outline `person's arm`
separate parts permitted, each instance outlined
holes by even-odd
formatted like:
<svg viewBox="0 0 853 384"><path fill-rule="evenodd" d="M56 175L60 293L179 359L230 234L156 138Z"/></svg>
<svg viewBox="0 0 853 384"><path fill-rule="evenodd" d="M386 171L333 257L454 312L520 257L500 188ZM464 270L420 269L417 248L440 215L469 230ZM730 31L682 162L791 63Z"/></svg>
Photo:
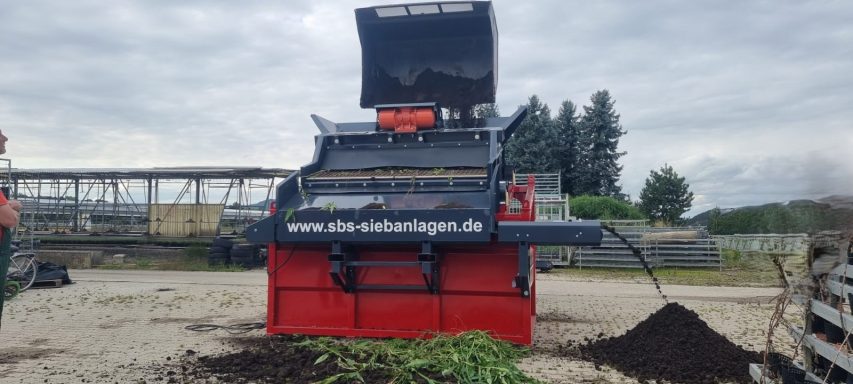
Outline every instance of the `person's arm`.
<svg viewBox="0 0 853 384"><path fill-rule="evenodd" d="M22 208L22 203L21 203L17 200L10 200L9 203L10 207L15 211L20 213L20 212Z"/></svg>
<svg viewBox="0 0 853 384"><path fill-rule="evenodd" d="M21 203L16 200L6 201L5 197L4 195L0 201L0 222L0 226L7 228L12 228L18 225L19 221L19 212L21 208Z"/></svg>

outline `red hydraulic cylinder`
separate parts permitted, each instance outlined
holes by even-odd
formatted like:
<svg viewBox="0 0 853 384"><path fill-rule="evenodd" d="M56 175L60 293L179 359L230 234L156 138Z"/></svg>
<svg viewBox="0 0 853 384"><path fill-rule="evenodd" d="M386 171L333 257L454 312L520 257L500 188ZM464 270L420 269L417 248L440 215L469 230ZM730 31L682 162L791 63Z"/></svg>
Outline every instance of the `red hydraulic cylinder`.
<svg viewBox="0 0 853 384"><path fill-rule="evenodd" d="M396 108L390 108L379 110L377 118L379 127L384 130L392 130L398 133L413 133L420 129L434 128L436 125L436 117L435 112L432 108L426 107L400 107Z"/></svg>

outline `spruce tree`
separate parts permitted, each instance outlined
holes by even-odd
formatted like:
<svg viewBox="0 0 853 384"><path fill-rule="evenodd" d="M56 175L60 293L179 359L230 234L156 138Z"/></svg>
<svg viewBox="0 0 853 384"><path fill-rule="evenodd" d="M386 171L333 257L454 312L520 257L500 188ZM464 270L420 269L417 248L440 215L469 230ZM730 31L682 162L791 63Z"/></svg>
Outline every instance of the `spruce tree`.
<svg viewBox="0 0 853 384"><path fill-rule="evenodd" d="M670 165L666 164L658 172L653 169L645 182L645 187L641 190L639 205L640 210L654 220L659 220L670 225L676 224L684 213L692 207L693 193L689 191L689 184L685 183L685 178L678 175Z"/></svg>
<svg viewBox="0 0 853 384"><path fill-rule="evenodd" d="M584 114L580 121L583 133L581 145L588 151L585 161L587 171L581 174L579 193L585 194L610 196L625 200L627 197L621 193L621 186L617 185L622 168L616 161L627 153L617 151L620 137L626 133L619 123L620 115L615 112L614 103L607 89L595 92L591 97L591 107L584 106Z"/></svg>
<svg viewBox="0 0 853 384"><path fill-rule="evenodd" d="M499 117L500 115L499 109L497 104L493 103L487 103L485 104L479 104L474 107L474 116L479 119L494 117Z"/></svg>
<svg viewBox="0 0 853 384"><path fill-rule="evenodd" d="M522 123L516 130L513 136L507 143L505 150L507 164L514 167L515 171L521 173L551 173L559 169L559 164L555 160L556 134L548 105L543 103L534 95L529 98L527 115Z"/></svg>
<svg viewBox="0 0 853 384"><path fill-rule="evenodd" d="M579 182L585 178L586 166L585 160L587 155L587 151L582 142L583 133L581 131L580 118L577 114L576 107L571 101L567 100L562 102L557 116L554 122L557 138L557 144L556 159L559 163L561 178L562 192L574 196L581 194Z"/></svg>
<svg viewBox="0 0 853 384"><path fill-rule="evenodd" d="M500 117L498 105L494 103L487 103L485 104L478 104L473 106L459 107L450 107L445 109L444 119L445 128L476 128L485 126L485 119L491 117Z"/></svg>

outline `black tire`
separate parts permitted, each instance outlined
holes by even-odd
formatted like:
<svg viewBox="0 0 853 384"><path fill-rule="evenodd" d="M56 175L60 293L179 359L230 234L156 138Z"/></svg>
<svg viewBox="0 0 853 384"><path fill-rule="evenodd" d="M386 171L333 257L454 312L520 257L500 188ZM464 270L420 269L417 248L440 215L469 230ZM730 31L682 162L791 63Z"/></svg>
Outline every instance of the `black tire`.
<svg viewBox="0 0 853 384"><path fill-rule="evenodd" d="M225 239L217 237L213 239L212 247L218 247L226 249L231 249L234 244L233 240L229 239Z"/></svg>
<svg viewBox="0 0 853 384"><path fill-rule="evenodd" d="M238 257L236 258L232 257L231 262L232 260L232 264L246 267L250 267L255 265L255 262L253 258L249 257Z"/></svg>
<svg viewBox="0 0 853 384"><path fill-rule="evenodd" d="M230 255L233 258L251 258L253 257L252 253L244 251L234 251L233 249Z"/></svg>
<svg viewBox="0 0 853 384"><path fill-rule="evenodd" d="M241 245L236 245L232 248L230 253L232 257L238 257L250 258L254 256L254 250L251 245L247 245L239 244Z"/></svg>
<svg viewBox="0 0 853 384"><path fill-rule="evenodd" d="M554 268L554 266L552 262L545 260L537 260L536 263L536 268L541 272L547 272Z"/></svg>
<svg viewBox="0 0 853 384"><path fill-rule="evenodd" d="M219 253L227 254L229 253L229 249L227 248L217 246L213 246L209 248L209 252L210 254Z"/></svg>

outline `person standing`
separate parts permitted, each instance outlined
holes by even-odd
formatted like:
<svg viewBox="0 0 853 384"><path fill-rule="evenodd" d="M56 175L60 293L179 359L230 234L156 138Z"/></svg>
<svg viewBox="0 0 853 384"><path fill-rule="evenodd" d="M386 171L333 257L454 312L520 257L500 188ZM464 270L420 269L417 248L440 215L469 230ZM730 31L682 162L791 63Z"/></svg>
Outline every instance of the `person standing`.
<svg viewBox="0 0 853 384"><path fill-rule="evenodd" d="M0 289L5 289L6 281L6 277L11 259L11 228L14 228L19 223L19 213L23 205L16 200L8 200L4 193L0 190ZM5 144L9 140L0 130L0 156L6 152ZM0 326L2 326L2 315L5 295L0 293Z"/></svg>

